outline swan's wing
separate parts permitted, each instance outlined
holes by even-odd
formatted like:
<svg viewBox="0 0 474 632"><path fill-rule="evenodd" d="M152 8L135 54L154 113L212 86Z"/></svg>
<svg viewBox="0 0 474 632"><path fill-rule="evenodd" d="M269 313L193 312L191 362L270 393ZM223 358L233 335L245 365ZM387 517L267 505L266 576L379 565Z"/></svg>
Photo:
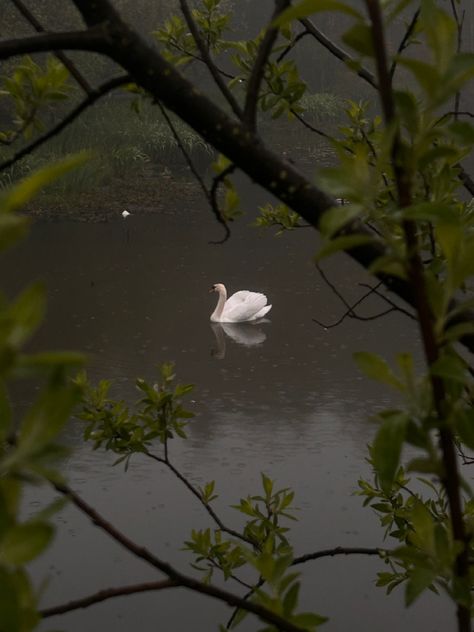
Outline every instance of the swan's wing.
<svg viewBox="0 0 474 632"><path fill-rule="evenodd" d="M226 301L222 316L222 321L233 322L240 322L254 319L256 314L264 308L267 302L267 298L264 294L243 290L234 294Z"/></svg>
<svg viewBox="0 0 474 632"><path fill-rule="evenodd" d="M264 317L270 310L272 307L271 303L270 305L265 305L260 311L255 314L254 319L260 319Z"/></svg>

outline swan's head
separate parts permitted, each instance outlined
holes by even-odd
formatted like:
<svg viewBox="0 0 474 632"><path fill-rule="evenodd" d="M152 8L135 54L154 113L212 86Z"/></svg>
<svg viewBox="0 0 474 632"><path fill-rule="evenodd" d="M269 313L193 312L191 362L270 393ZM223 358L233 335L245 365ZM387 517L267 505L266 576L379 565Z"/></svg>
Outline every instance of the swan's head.
<svg viewBox="0 0 474 632"><path fill-rule="evenodd" d="M209 291L210 292L217 292L220 294L224 292L226 292L225 286L221 283L217 283L217 284L212 285Z"/></svg>

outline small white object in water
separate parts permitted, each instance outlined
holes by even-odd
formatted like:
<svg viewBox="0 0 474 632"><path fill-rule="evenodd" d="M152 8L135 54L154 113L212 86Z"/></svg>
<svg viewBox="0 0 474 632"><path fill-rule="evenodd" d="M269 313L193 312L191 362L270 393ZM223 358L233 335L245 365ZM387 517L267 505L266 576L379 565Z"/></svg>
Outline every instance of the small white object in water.
<svg viewBox="0 0 474 632"><path fill-rule="evenodd" d="M132 214L125 209L122 213L122 217L125 219L130 215Z"/></svg>

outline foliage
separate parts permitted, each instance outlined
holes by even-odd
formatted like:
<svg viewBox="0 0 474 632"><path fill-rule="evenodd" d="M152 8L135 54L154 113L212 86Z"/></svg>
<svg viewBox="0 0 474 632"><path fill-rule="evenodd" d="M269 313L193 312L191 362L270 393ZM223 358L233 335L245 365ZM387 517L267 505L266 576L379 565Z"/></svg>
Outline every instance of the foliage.
<svg viewBox="0 0 474 632"><path fill-rule="evenodd" d="M262 118L300 120L303 112L314 113L318 99L306 96L306 84L291 53L297 42L294 21L327 11L344 16L348 26L341 39L354 55L344 59L351 70L364 76L380 93L383 117L367 102L349 102L337 140L317 129L333 146L339 164L317 174L322 189L345 202L328 209L319 224L324 240L318 259L342 250L356 251L371 243L383 253L370 268L384 280L403 280L413 298L427 366L416 369L412 354L402 353L395 358L396 368L375 353L359 352L354 359L368 377L394 390L400 404L373 417L378 427L369 453L375 480L359 482L359 493L378 515L386 537L397 543L384 557L389 570L379 573L378 584L390 591L403 584L408 606L426 590L446 592L456 605L460 632L470 629L471 612L474 498L459 471L457 450L474 450L473 371L458 347L464 336L474 334L473 324L459 319L472 308L471 279L474 273L474 205L460 193L460 161L473 152L474 128L459 110L460 91L474 78L474 54L461 52L461 22L454 2L449 6L435 0L423 0L395 55L388 61L379 2L366 0L369 21L360 9L341 0L302 0L288 7L271 25L279 34L262 67L258 67L267 30L245 41L230 39L231 12L218 0L204 0L192 15L208 53L230 71L212 68L228 79L227 88L239 100L245 92L245 106L254 97ZM6 584L0 595L7 612L6 630L31 629L37 621L35 597L23 566L46 548L52 536L50 509L26 523L18 518L18 501L25 478L59 480L51 461L62 453L55 440L80 392L84 393L80 418L86 422L85 437L97 447L113 451L128 467L132 455L139 454L168 467L201 503L217 527L192 531L184 546L195 555L195 564L208 583L216 570L249 590L247 598L309 631L325 621L320 615L297 614L299 579L290 569L294 561L285 520L294 518L291 509L294 494L286 488L275 490L273 481L262 474L263 492L242 498L234 507L246 520L241 532L223 525L212 506L216 497L214 480L199 489L183 476L170 458L170 441L184 435L190 414L180 402L192 386L175 384L172 365L163 365L157 386L138 379L140 398L135 407L111 398L107 380L92 388L83 374L72 383L65 378L69 366L77 364L77 356L22 356L21 348L40 320L43 306L42 289L32 286L11 305L1 305L0 398L2 451L0 497L0 579ZM40 126L39 108L64 96L65 74L60 66L49 65L45 71L27 59L4 84L15 103L17 123L1 137L5 143ZM21 422L15 440L9 439L12 415L6 393L5 379L27 373L47 373L46 389ZM167 59L184 70L204 61L184 18L172 17L155 34ZM48 177L44 173L6 198L0 226L0 246L6 246L25 231L25 221L13 214L22 201ZM123 144L114 151L119 171L126 160L146 161L164 135L162 126L146 131L147 143ZM216 182L224 183L225 199L221 219L233 219L238 210L238 194L229 176L234 167L229 158L220 155L215 164ZM264 205L256 224L289 230L300 227L299 216L285 204ZM383 4L385 23L391 25L415 4L409 0L390 0ZM241 569L250 567L257 575L249 583L239 576ZM260 73L262 80L258 94L247 93ZM253 141L260 142L249 125L244 132ZM191 135L188 144L208 149ZM243 607L231 622L235 626L243 617ZM397 80L400 67L410 80ZM377 78L367 70L366 64L377 69ZM277 184L272 180L266 186L271 192Z"/></svg>
<svg viewBox="0 0 474 632"><path fill-rule="evenodd" d="M52 515L62 506L62 502L56 502L42 509L27 520L19 512L26 485L38 484L44 480L61 481L60 460L67 453L58 441L58 437L79 398L79 389L68 380L68 374L82 363L82 357L79 353L49 352L26 354L23 349L42 321L44 312L44 288L37 284L28 287L11 302L2 296L0 306L0 599L1 627L3 632L27 632L35 628L40 618L37 612L38 594L29 577L26 566L45 551L53 539L55 530L51 522ZM45 169L3 194L0 203L0 249L4 250L12 246L26 233L28 221L16 212L34 193L57 177L78 166L83 159L77 157ZM25 377L39 379L44 385L29 409L19 419L11 406L8 389L10 382Z"/></svg>
<svg viewBox="0 0 474 632"><path fill-rule="evenodd" d="M25 57L16 67L10 76L3 76L3 88L0 92L1 97L11 100L13 104L15 131L0 132L0 143L7 144L11 142L21 135L26 139L30 138L33 133L44 130L45 126L40 116L48 107L56 102L66 99L69 93L68 79L69 73L62 63L52 57L48 57L45 67L39 65L29 57Z"/></svg>

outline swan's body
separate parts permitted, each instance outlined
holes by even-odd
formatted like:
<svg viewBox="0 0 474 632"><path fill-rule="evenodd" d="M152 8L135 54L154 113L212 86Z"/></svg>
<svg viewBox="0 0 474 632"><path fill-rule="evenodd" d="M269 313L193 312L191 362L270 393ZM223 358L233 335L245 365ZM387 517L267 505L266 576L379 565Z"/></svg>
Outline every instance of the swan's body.
<svg viewBox="0 0 474 632"><path fill-rule="evenodd" d="M231 323L246 322L256 320L263 317L268 313L272 306L267 304L267 298L264 294L245 290L239 291L227 299L227 291L223 284L219 283L214 285L211 289L219 294L218 302L216 307L210 318L211 322Z"/></svg>

